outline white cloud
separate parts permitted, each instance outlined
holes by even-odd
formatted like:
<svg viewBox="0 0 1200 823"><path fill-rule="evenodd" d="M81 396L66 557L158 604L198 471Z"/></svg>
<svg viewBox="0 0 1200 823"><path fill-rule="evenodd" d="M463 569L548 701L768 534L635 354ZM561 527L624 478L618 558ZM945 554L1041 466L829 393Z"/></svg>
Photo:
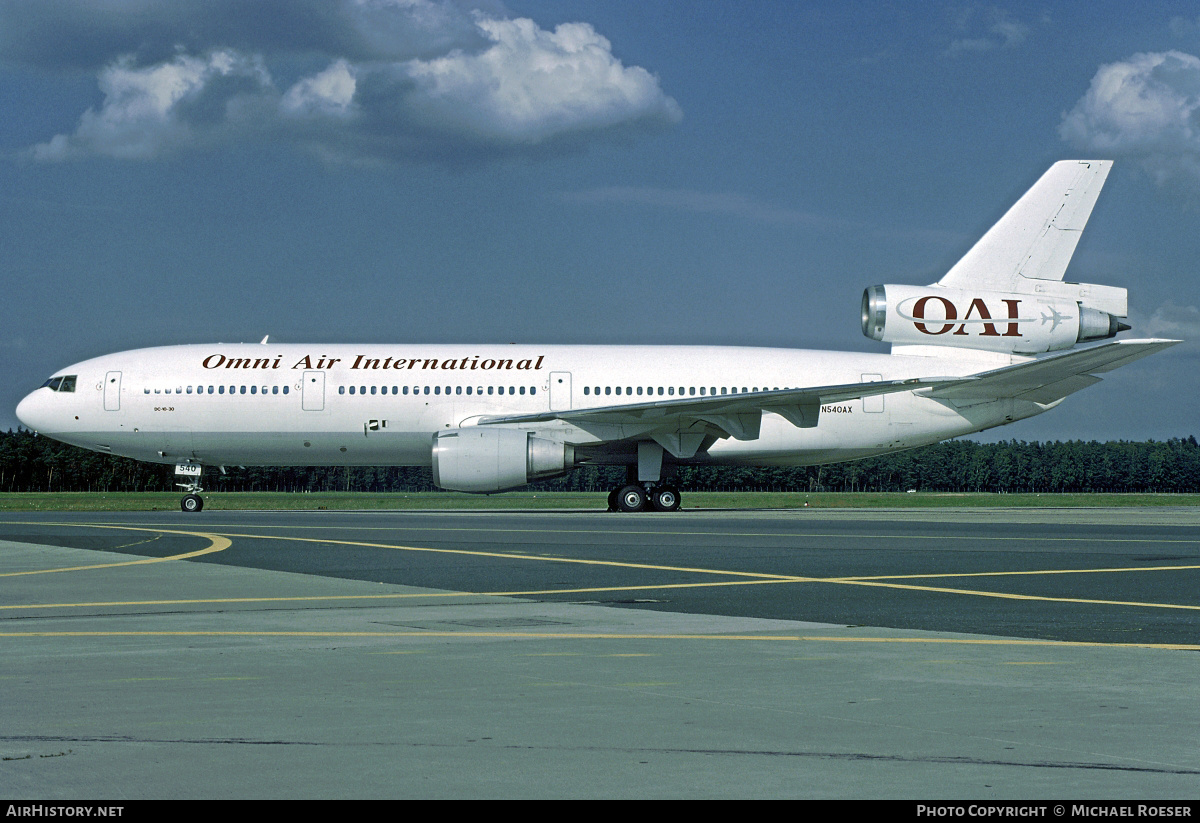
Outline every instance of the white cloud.
<svg viewBox="0 0 1200 823"><path fill-rule="evenodd" d="M1144 329L1145 333L1157 337L1178 338L1195 342L1200 341L1200 309L1193 305L1183 306L1171 303L1166 303L1157 308L1146 323Z"/></svg>
<svg viewBox="0 0 1200 823"><path fill-rule="evenodd" d="M281 104L284 111L294 115L317 114L335 116L345 116L351 111L356 85L356 71L345 59L337 61L319 74L299 81L285 95Z"/></svg>
<svg viewBox="0 0 1200 823"><path fill-rule="evenodd" d="M829 229L850 225L811 212L795 209L777 207L753 199L739 193L714 193L683 189L666 189L650 187L635 187L613 186L563 194L562 199L567 202L585 204L604 204L608 203L627 204L694 213L732 216L757 222L815 229Z"/></svg>
<svg viewBox="0 0 1200 823"><path fill-rule="evenodd" d="M681 115L676 102L662 93L655 77L640 67L626 67L612 54L610 42L585 23L561 24L551 33L527 19L507 20L479 19L479 25L493 45L476 54L456 50L440 59L408 61L403 70L416 86L407 99L418 121L427 127L490 140L518 143L538 143L573 131L602 129L637 120L677 121Z"/></svg>
<svg viewBox="0 0 1200 823"><path fill-rule="evenodd" d="M1200 57L1177 51L1137 54L1124 61L1102 65L1093 78L1088 91L1064 117L1059 129L1060 137L1077 149L1110 157L1134 158L1159 183L1186 181L1200 184Z"/></svg>
<svg viewBox="0 0 1200 823"><path fill-rule="evenodd" d="M168 62L145 68L134 68L129 59L119 61L101 73L98 83L105 99L99 110L91 109L84 113L74 134L57 136L33 149L34 156L41 160L64 160L93 154L128 159L150 158L202 139L205 133L220 127L238 107L235 99L246 94L260 94L270 89L270 77L260 61L225 50L212 52L205 57L180 55ZM222 80L236 81L227 85L221 99L211 101L225 110L205 114L204 95Z"/></svg>
<svg viewBox="0 0 1200 823"><path fill-rule="evenodd" d="M1016 48L1023 44L1028 36L1030 29L1028 25L1015 19L1005 10L993 7L982 12L974 8L968 8L961 16L956 27L961 36L953 40L947 50L949 55Z"/></svg>
<svg viewBox="0 0 1200 823"><path fill-rule="evenodd" d="M313 8L313 32L264 39L262 51L215 43L201 55L181 47L172 57L141 64L133 52L124 54L100 71L103 105L84 113L74 134L60 134L31 150L37 160L58 161L96 155L143 160L190 147L256 137L297 145L329 157L357 161L527 153L573 146L608 132L652 129L675 123L681 116L678 104L663 92L656 78L642 67L624 65L613 53L611 43L587 23L565 23L548 32L529 19L501 19L478 12L466 16L456 3L427 0L347 0ZM310 61L313 54L295 44L312 41L324 52L341 43L347 52L332 59L323 70L295 81L283 94L276 88L267 67L268 55ZM219 33L223 29L203 16L203 7L184 2L176 20L165 5L150 3L160 14L153 29L159 40L183 20L191 32ZM215 6L236 15L241 6ZM470 37L462 32L464 20L474 29ZM237 29L243 39L258 29Z"/></svg>

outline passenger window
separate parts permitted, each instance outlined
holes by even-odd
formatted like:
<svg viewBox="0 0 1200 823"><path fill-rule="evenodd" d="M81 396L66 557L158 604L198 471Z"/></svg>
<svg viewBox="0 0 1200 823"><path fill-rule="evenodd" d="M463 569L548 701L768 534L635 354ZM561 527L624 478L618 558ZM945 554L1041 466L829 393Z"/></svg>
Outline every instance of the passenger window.
<svg viewBox="0 0 1200 823"><path fill-rule="evenodd" d="M462 393L462 386L458 386L456 387L455 388L455 394L457 395L461 395Z"/></svg>
<svg viewBox="0 0 1200 823"><path fill-rule="evenodd" d="M257 387L252 385L251 387L250 385L250 394L257 394Z"/></svg>
<svg viewBox="0 0 1200 823"><path fill-rule="evenodd" d="M222 396L225 392L225 387L224 385L220 385L219 387L218 385L218 394L222 394Z"/></svg>
<svg viewBox="0 0 1200 823"><path fill-rule="evenodd" d="M522 386L521 388L520 386L519 393L523 396L526 392L526 387Z"/></svg>
<svg viewBox="0 0 1200 823"><path fill-rule="evenodd" d="M535 395L536 393L536 387L530 387L530 392L529 390L530 395Z"/></svg>

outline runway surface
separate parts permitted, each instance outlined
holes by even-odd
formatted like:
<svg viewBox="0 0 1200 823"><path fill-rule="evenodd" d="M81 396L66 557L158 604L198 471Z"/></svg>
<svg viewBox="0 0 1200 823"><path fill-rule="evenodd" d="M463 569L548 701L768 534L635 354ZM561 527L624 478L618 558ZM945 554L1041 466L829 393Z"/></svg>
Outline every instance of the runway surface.
<svg viewBox="0 0 1200 823"><path fill-rule="evenodd" d="M1200 671L1200 510L1189 509L1073 510L698 512L626 515L585 512L224 512L0 515L0 680L6 711L0 734L0 795L32 798L255 797L594 797L1195 798L1200 781L1194 684Z"/></svg>

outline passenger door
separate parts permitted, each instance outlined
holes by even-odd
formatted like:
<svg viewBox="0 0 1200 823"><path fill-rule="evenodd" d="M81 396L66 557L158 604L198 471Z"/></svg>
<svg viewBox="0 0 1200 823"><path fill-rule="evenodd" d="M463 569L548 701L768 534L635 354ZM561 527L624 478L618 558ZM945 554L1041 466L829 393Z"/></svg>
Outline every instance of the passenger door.
<svg viewBox="0 0 1200 823"><path fill-rule="evenodd" d="M105 375L104 390L104 409L107 411L118 411L120 408L120 396L122 372L118 371L110 371Z"/></svg>

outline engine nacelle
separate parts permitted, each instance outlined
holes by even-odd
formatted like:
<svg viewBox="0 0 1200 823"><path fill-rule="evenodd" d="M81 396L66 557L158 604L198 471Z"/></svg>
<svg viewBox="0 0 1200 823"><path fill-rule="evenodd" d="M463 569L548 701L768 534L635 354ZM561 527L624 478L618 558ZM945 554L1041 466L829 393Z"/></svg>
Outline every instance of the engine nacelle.
<svg viewBox="0 0 1200 823"><path fill-rule="evenodd" d="M862 303L862 326L864 335L883 342L904 345L935 345L1023 354L1030 354L1067 349L1080 342L1110 338L1128 327L1116 316L1069 299L1046 297L1031 294L972 291L899 285L881 285L865 289Z"/></svg>
<svg viewBox="0 0 1200 823"><path fill-rule="evenodd" d="M432 450L432 478L437 486L450 490L481 493L502 491L522 486L532 481L564 474L574 468L574 448L567 444L534 436L526 431L485 427L470 427L441 432L435 435Z"/></svg>

